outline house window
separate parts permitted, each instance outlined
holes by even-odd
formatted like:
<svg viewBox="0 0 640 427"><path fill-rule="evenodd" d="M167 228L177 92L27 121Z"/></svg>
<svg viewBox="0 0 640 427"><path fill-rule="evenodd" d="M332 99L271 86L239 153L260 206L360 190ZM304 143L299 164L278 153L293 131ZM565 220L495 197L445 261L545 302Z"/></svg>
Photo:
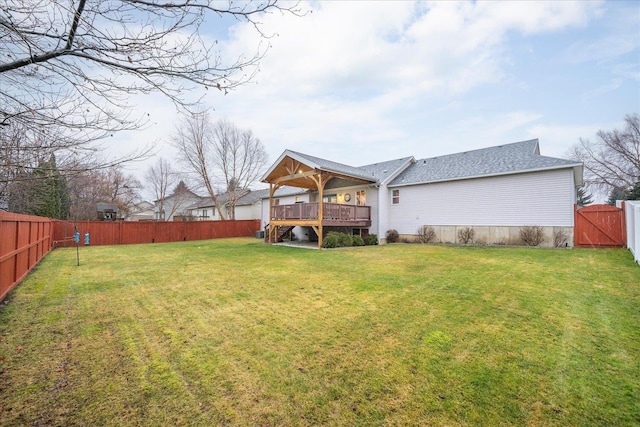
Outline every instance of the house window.
<svg viewBox="0 0 640 427"><path fill-rule="evenodd" d="M202 212L202 218L205 218L203 219L209 218L208 214L208 210L204 209Z"/></svg>
<svg viewBox="0 0 640 427"><path fill-rule="evenodd" d="M361 206L367 205L366 204L366 191L362 190L363 191L357 191L356 194L356 205Z"/></svg>
<svg viewBox="0 0 640 427"><path fill-rule="evenodd" d="M400 191L398 190L392 190L392 204L399 204L400 196Z"/></svg>
<svg viewBox="0 0 640 427"><path fill-rule="evenodd" d="M278 206L280 201L279 198L275 198L277 199L273 199L273 206Z"/></svg>
<svg viewBox="0 0 640 427"><path fill-rule="evenodd" d="M323 202L326 203L337 203L337 194L330 194L323 196Z"/></svg>
<svg viewBox="0 0 640 427"><path fill-rule="evenodd" d="M303 203L303 202L300 196L296 196L295 199L295 203Z"/></svg>

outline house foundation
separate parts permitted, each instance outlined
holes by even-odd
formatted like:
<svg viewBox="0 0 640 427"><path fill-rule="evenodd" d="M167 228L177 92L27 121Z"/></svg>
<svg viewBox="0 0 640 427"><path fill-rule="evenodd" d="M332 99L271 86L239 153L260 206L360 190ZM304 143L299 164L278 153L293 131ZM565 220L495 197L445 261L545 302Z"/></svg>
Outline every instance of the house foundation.
<svg viewBox="0 0 640 427"><path fill-rule="evenodd" d="M469 228L473 229L474 233L473 241L468 243L483 245L525 245L520 236L520 231L522 227L516 226L491 226L441 225L432 225L435 232L435 238L429 243L456 244L463 244L458 235L460 231ZM554 226L543 226L544 241L538 246L543 247L573 247L574 237L574 231L573 227ZM400 234L400 242L419 242L418 234Z"/></svg>

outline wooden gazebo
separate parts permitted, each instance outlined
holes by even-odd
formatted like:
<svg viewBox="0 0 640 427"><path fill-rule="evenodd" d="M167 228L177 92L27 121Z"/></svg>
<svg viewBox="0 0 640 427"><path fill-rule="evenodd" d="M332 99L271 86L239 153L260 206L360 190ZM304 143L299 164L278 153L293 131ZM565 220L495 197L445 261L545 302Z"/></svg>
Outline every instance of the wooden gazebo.
<svg viewBox="0 0 640 427"><path fill-rule="evenodd" d="M359 206L344 204L323 202L323 195L325 187L332 179L340 179L351 185L376 183L376 179L372 176L368 177L360 170L356 168L298 153L287 149L266 173L261 181L268 183L270 187L269 208L269 223L267 233L267 241L272 243L278 241L279 235L282 230L289 230L296 226L307 226L312 228L318 237L318 246L322 247L323 231L323 226L369 227L371 223L371 217L370 206ZM318 191L318 202L310 203L298 203L290 205L274 205L274 197L277 190L284 185Z"/></svg>

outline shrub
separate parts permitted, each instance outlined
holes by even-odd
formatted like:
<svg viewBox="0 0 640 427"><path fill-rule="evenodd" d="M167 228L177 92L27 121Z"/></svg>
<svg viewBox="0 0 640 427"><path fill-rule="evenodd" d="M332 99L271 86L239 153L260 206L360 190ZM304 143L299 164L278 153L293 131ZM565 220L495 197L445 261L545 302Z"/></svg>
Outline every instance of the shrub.
<svg viewBox="0 0 640 427"><path fill-rule="evenodd" d="M349 247L353 245L353 240L351 235L349 234L343 233L339 233L338 238L338 246L341 247Z"/></svg>
<svg viewBox="0 0 640 427"><path fill-rule="evenodd" d="M541 244L545 239L542 226L525 226L520 228L519 232L521 240L528 246L537 246Z"/></svg>
<svg viewBox="0 0 640 427"><path fill-rule="evenodd" d="M419 227L417 231L418 241L421 243L428 243L434 240L436 236L435 229L431 226L424 225L420 227Z"/></svg>
<svg viewBox="0 0 640 427"><path fill-rule="evenodd" d="M394 243L399 241L399 234L397 230L393 229L389 229L386 233L386 239L387 243Z"/></svg>
<svg viewBox="0 0 640 427"><path fill-rule="evenodd" d="M323 247L329 248L342 247L348 247L353 245L353 240L350 234L343 233L335 231L330 231L327 235L323 240ZM327 247L325 245L325 241L326 243L328 239Z"/></svg>
<svg viewBox="0 0 640 427"><path fill-rule="evenodd" d="M567 233L563 230L558 230L553 233L553 237L554 247L565 247L568 241L569 237L568 233Z"/></svg>
<svg viewBox="0 0 640 427"><path fill-rule="evenodd" d="M370 234L366 237L365 241L365 245L377 245L378 243L378 239L377 234Z"/></svg>
<svg viewBox="0 0 640 427"><path fill-rule="evenodd" d="M323 239L322 246L324 248L334 248L338 247L338 236L334 234L330 233Z"/></svg>
<svg viewBox="0 0 640 427"><path fill-rule="evenodd" d="M470 227L466 227L461 229L457 232L458 239L460 242L464 244L473 243L473 242L475 235L475 230Z"/></svg>
<svg viewBox="0 0 640 427"><path fill-rule="evenodd" d="M362 237L358 235L354 235L352 238L353 244L353 246L364 246L364 241Z"/></svg>

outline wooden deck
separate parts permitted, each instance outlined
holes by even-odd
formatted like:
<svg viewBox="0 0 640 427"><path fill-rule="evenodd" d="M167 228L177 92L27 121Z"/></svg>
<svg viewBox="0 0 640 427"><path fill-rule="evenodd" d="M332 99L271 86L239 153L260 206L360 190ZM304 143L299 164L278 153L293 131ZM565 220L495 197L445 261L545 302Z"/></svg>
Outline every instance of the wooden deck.
<svg viewBox="0 0 640 427"><path fill-rule="evenodd" d="M367 227L371 226L371 206L361 206L333 203L323 203L322 211L323 211L322 225L327 226L336 226ZM318 224L318 219L319 203L298 203L294 204L273 206L271 213L271 220L273 224L284 225L309 226Z"/></svg>

